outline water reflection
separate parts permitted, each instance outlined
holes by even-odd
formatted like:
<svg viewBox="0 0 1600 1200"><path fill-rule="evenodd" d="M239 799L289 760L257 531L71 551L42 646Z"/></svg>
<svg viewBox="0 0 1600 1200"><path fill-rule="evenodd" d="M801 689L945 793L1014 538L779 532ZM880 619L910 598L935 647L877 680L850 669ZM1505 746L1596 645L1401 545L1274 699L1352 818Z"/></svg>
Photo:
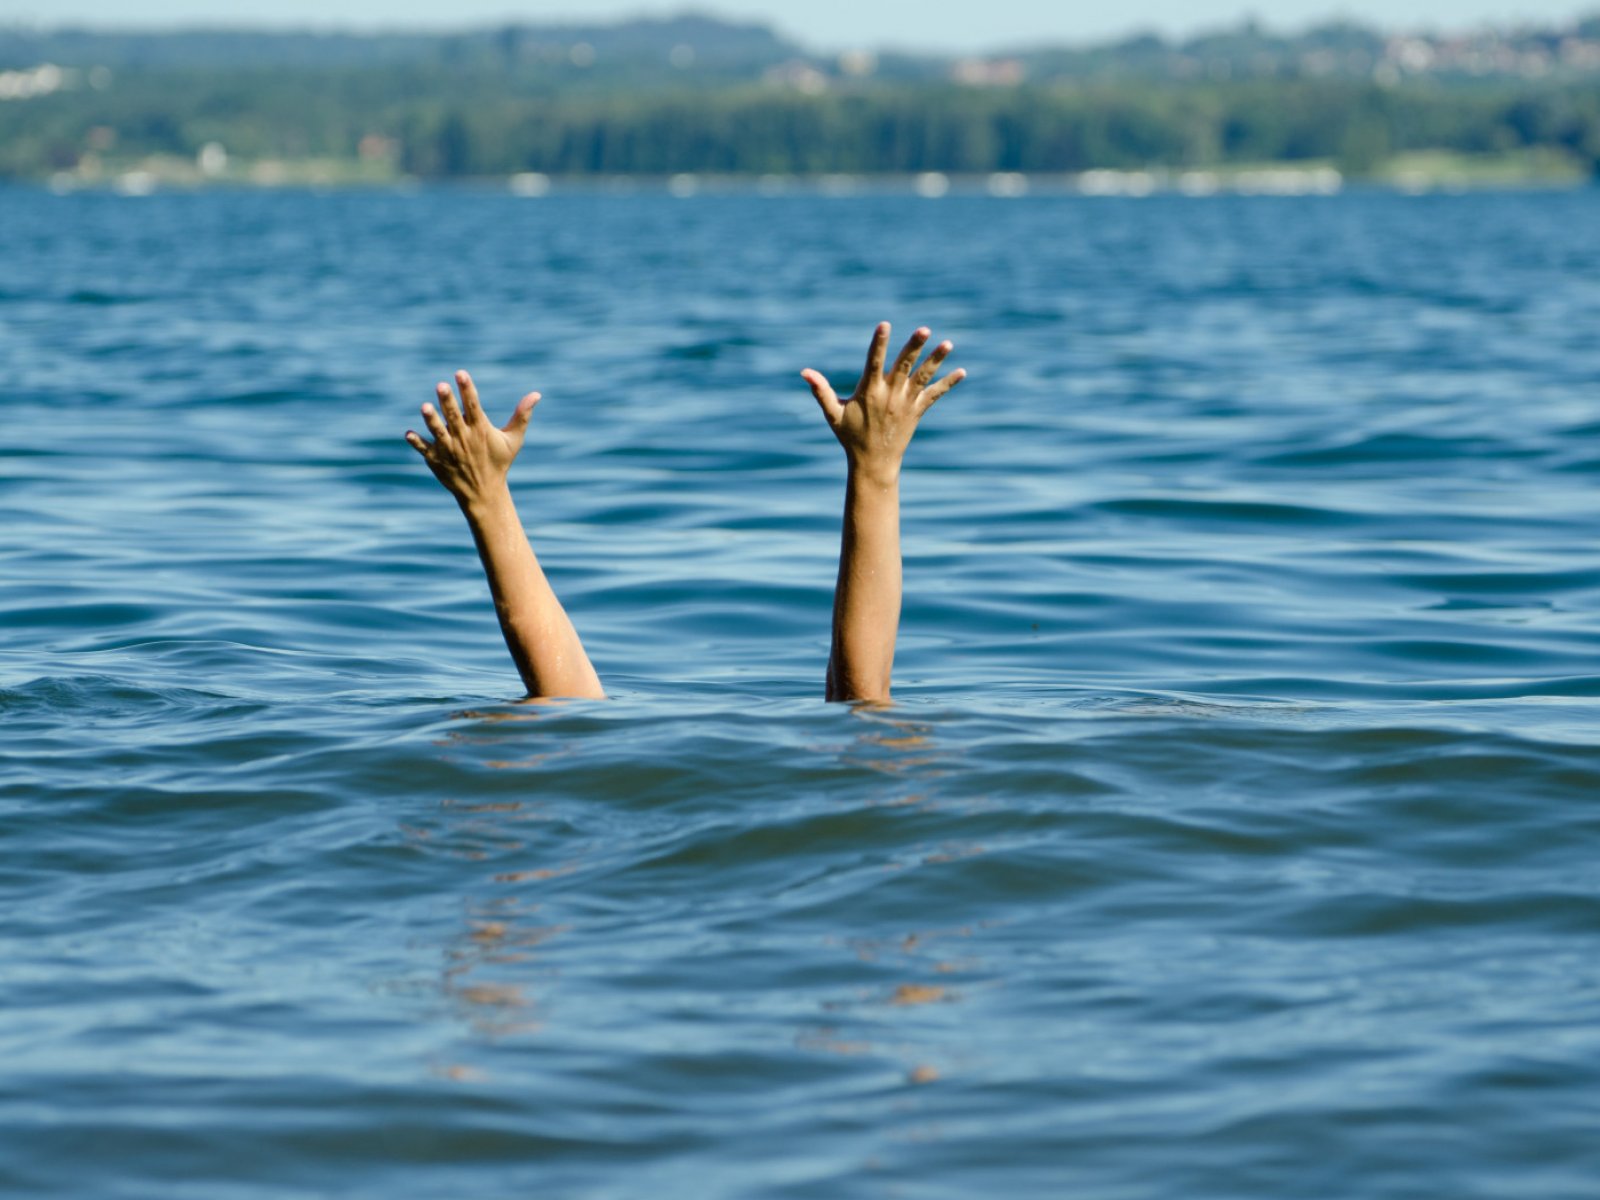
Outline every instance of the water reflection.
<svg viewBox="0 0 1600 1200"><path fill-rule="evenodd" d="M863 702L851 706L852 716L869 724L869 728L858 734L855 740L856 753L842 755L844 763L864 766L890 774L899 774L944 764L934 737L933 724L910 717L891 703ZM922 772L927 777L936 772Z"/></svg>
<svg viewBox="0 0 1600 1200"><path fill-rule="evenodd" d="M442 939L437 991L471 1048L434 1071L453 1081L469 1083L495 1073L494 1056L533 1038L549 1050L553 1019L572 1025L562 1045L588 1030L595 1013L567 1010L556 1019L557 960L581 972L588 992L622 989L612 1002L654 1010L666 997L634 990L639 979L700 979L672 1002L708 1016L742 1010L762 970L787 979L802 962L812 982L778 989L792 1012L765 1025L766 1053L839 1061L841 1070L888 1070L907 1087L933 1083L959 1069L961 1057L948 1051L949 1010L961 1007L985 968L968 947L985 924L912 925L887 935L876 918L839 906L831 934L812 930L780 951L788 966L767 956L761 932L724 907L730 881L753 869L770 876L774 894L832 911L830 875L812 864L855 842L854 886L876 895L887 872L909 881L925 872L951 871L990 852L981 839L956 836L943 821L907 843L907 822L923 823L942 807L939 782L961 755L933 721L892 705L825 707L818 701L785 714L800 736L770 743L775 754L792 752L812 770L836 771L850 786L837 794L802 797L780 818L768 793L748 797L795 834L744 842L734 830L743 800L739 788L718 799L720 776L713 752L706 770L688 778L643 770L656 743L679 755L684 742L701 737L710 745L746 713L738 708L664 718L658 705L635 714L612 706L600 725L564 723L562 706L532 705L464 712L435 744L455 767L482 781L477 798L448 797L410 835L426 853L483 865L483 874L460 882L455 896L468 897L454 928ZM587 913L627 904L622 924L665 920L657 895L671 895L661 944L611 964L587 958L620 929L614 917L598 927ZM635 761L624 779L607 760L618 734L628 739ZM684 827L672 814L688 787L696 787L696 826ZM575 898L579 869L596 865L601 848L615 870L590 875ZM848 735L830 744L805 737L805 721ZM596 840L595 828L627 829L631 845ZM709 976L698 962L707 956L725 964Z"/></svg>

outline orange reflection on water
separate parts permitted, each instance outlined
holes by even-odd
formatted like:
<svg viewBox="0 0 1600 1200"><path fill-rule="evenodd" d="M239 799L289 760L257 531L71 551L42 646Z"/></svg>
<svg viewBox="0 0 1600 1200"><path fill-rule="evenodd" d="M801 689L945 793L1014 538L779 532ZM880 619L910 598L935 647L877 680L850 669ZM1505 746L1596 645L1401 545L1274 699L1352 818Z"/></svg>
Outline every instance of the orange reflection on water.
<svg viewBox="0 0 1600 1200"><path fill-rule="evenodd" d="M571 863L553 868L541 868L500 873L493 876L494 881L498 883L516 883L548 880L570 873L576 869Z"/></svg>
<svg viewBox="0 0 1600 1200"><path fill-rule="evenodd" d="M943 986L906 983L896 987L888 1002L892 1005L900 1007L915 1006L945 1001L955 998Z"/></svg>
<svg viewBox="0 0 1600 1200"><path fill-rule="evenodd" d="M564 925L529 924L528 918L538 911L538 905L523 907L514 903L494 905L495 915L469 918L466 928L445 951L446 964L442 974L442 990L458 1007L476 1032L494 1038L537 1032L543 1023L528 1014L534 1003L526 993L527 983L521 980L483 979L477 976L485 969L516 968L519 974L525 972L536 948L567 929Z"/></svg>
<svg viewBox="0 0 1600 1200"><path fill-rule="evenodd" d="M939 763L942 755L932 735L933 727L926 723L889 715L892 710L888 704L859 704L852 707L852 715L879 728L872 728L857 735L856 746L866 748L866 754L859 760L864 766L889 773L898 773Z"/></svg>
<svg viewBox="0 0 1600 1200"><path fill-rule="evenodd" d="M818 1051L845 1056L857 1056L875 1053L876 1049L872 1043L864 1040L853 1041L843 1040L837 1037L838 1030L834 1027L824 1026L810 1032L797 1035L795 1042L797 1048L813 1051Z"/></svg>

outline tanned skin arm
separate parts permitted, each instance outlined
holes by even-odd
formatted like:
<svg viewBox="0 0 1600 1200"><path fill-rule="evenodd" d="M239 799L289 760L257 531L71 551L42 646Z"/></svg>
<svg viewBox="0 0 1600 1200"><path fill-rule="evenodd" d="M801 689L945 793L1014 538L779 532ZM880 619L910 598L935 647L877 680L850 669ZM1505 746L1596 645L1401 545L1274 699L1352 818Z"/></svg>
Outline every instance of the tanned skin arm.
<svg viewBox="0 0 1600 1200"><path fill-rule="evenodd" d="M888 701L901 602L901 560L899 530L899 476L903 457L923 413L967 375L961 368L934 382L939 367L952 348L951 342L940 343L919 366L917 362L931 335L926 327L915 331L886 375L884 369L890 326L882 322L874 332L864 372L853 394L841 403L825 376L811 369L801 372L847 456L847 477L840 561L833 611L833 634L825 691L827 701Z"/></svg>
<svg viewBox="0 0 1600 1200"><path fill-rule="evenodd" d="M447 382L437 385L438 409L427 403L421 409L432 442L408 429L405 440L421 455L437 479L454 496L472 532L488 580L504 638L530 696L603 698L603 689L572 624L543 573L522 526L507 483L508 468L521 449L538 392L523 397L507 425L499 429L486 417L469 373L460 370L455 377L461 401Z"/></svg>

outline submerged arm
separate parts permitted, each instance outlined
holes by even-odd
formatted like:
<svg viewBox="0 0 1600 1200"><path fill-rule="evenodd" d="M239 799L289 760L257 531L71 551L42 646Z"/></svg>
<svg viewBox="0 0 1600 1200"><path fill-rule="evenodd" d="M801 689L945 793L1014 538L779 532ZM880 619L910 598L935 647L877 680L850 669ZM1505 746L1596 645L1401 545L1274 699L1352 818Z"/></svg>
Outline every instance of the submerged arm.
<svg viewBox="0 0 1600 1200"><path fill-rule="evenodd" d="M833 635L826 684L827 700L888 700L901 603L902 571L899 529L899 476L904 454L921 417L936 400L966 376L960 369L933 383L935 373L953 346L941 342L919 367L917 361L930 336L928 329L917 329L886 376L883 370L890 325L883 323L874 332L865 370L852 396L841 402L824 376L812 369L802 373L845 452L848 468L839 568L833 610Z"/></svg>
<svg viewBox="0 0 1600 1200"><path fill-rule="evenodd" d="M438 384L439 412L430 403L421 409L433 442L407 430L406 439L423 457L437 478L455 497L473 535L486 574L505 641L530 695L600 698L604 693L577 633L549 583L524 532L507 483L509 466L520 450L538 393L525 395L505 428L496 428L485 415L470 376L464 370L456 375L461 404L448 384Z"/></svg>

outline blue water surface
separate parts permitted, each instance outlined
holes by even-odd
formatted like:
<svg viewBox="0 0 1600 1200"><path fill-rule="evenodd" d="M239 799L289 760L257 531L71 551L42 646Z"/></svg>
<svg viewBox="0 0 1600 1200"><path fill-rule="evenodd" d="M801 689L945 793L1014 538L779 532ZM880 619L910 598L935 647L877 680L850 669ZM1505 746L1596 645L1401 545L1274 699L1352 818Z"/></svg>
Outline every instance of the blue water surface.
<svg viewBox="0 0 1600 1200"><path fill-rule="evenodd" d="M562 192L533 201L486 191L72 195L0 191L0 357L11 389L0 464L0 1194L96 1198L569 1197L1590 1198L1600 1169L1600 191L1410 196L1136 198ZM893 708L821 703L844 462L796 372L813 365L847 385L877 319L951 338L972 378L929 415L904 474L906 597ZM545 393L513 482L529 531L613 698L524 705L462 519L400 437L437 381L466 366L501 419L525 390Z"/></svg>

